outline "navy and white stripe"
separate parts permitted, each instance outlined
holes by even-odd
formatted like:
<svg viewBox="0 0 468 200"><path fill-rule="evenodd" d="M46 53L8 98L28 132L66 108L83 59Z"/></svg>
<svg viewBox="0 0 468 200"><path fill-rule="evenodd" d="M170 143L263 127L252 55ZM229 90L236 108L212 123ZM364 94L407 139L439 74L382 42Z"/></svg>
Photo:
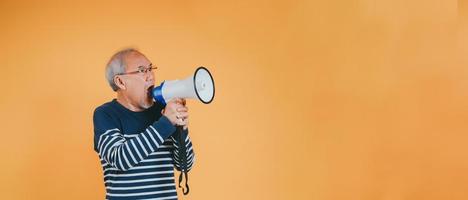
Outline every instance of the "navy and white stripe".
<svg viewBox="0 0 468 200"><path fill-rule="evenodd" d="M128 111L114 100L101 106L96 109L94 114L95 136L95 149L99 156L103 169L106 194L106 199L177 199L177 194L174 177L174 167L179 171L181 162L178 158L178 148L177 143L171 135L176 129L165 116L156 115L161 112L154 106L145 113ZM194 153L191 141L187 131L183 132L186 143L188 168L191 169L195 160ZM138 129L141 131L135 133L129 133Z"/></svg>
<svg viewBox="0 0 468 200"><path fill-rule="evenodd" d="M195 159L192 145L191 141L189 137L186 137L185 141L186 145L185 144L186 148L187 166L187 170L190 171L194 162L194 158ZM181 171L181 167L180 165L182 162L179 158L178 144L177 139L176 141L172 135L171 138L173 142L173 146L175 147L173 157L175 162L175 166L178 171Z"/></svg>

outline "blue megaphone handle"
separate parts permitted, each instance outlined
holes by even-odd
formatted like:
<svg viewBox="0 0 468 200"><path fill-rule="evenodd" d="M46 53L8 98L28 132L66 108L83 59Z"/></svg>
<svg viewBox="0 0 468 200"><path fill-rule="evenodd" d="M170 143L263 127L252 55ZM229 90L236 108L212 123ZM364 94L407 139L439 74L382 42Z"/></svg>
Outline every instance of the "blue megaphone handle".
<svg viewBox="0 0 468 200"><path fill-rule="evenodd" d="M163 81L160 86L158 86L153 89L152 94L154 99L159 102L165 106L166 104L166 102L163 97L162 92L162 88L165 82L166 81Z"/></svg>

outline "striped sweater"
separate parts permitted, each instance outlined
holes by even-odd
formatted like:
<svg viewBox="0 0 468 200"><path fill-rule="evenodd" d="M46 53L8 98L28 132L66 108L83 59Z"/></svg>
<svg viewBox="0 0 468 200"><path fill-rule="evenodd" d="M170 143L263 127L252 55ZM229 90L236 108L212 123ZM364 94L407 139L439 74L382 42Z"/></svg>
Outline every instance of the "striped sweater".
<svg viewBox="0 0 468 200"><path fill-rule="evenodd" d="M134 112L126 108L120 104L115 99L104 104L95 109L93 118L94 124L94 148L99 156L103 170L106 193L106 199L112 200L129 199L158 199L162 200L177 199L177 195L174 177L174 168L180 171L180 166L181 162L178 158L178 147L177 142L172 135L176 129L165 116L161 116L162 105L156 103L151 107L146 110L139 112ZM187 161L188 171L192 168L194 161L194 153L190 139L187 130L182 133L186 141Z"/></svg>

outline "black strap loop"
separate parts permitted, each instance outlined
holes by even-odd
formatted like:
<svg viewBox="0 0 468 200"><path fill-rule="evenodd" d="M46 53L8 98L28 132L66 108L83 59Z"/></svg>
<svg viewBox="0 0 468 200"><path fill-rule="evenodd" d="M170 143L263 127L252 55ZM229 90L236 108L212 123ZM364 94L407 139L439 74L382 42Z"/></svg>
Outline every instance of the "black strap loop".
<svg viewBox="0 0 468 200"><path fill-rule="evenodd" d="M178 140L179 154L178 156L182 163L180 165L180 173L178 183L178 187L181 188L181 184L183 177L184 174L185 176L185 190L183 187L182 190L184 195L187 195L189 192L188 178L187 155L187 151L186 146L185 139L183 136L183 129L181 126L177 126L176 134L177 134L176 140Z"/></svg>

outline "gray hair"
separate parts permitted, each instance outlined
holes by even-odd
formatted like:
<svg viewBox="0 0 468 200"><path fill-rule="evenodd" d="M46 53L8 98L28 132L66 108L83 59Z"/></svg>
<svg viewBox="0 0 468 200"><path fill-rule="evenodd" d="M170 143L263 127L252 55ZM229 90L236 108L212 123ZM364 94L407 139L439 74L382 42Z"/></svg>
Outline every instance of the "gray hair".
<svg viewBox="0 0 468 200"><path fill-rule="evenodd" d="M133 48L128 48L121 50L114 54L111 58L107 64L105 71L106 78L110 86L113 90L113 91L117 91L120 88L115 84L114 79L115 76L125 72L127 65L125 61L126 56L132 53L139 53L141 54L137 49Z"/></svg>

